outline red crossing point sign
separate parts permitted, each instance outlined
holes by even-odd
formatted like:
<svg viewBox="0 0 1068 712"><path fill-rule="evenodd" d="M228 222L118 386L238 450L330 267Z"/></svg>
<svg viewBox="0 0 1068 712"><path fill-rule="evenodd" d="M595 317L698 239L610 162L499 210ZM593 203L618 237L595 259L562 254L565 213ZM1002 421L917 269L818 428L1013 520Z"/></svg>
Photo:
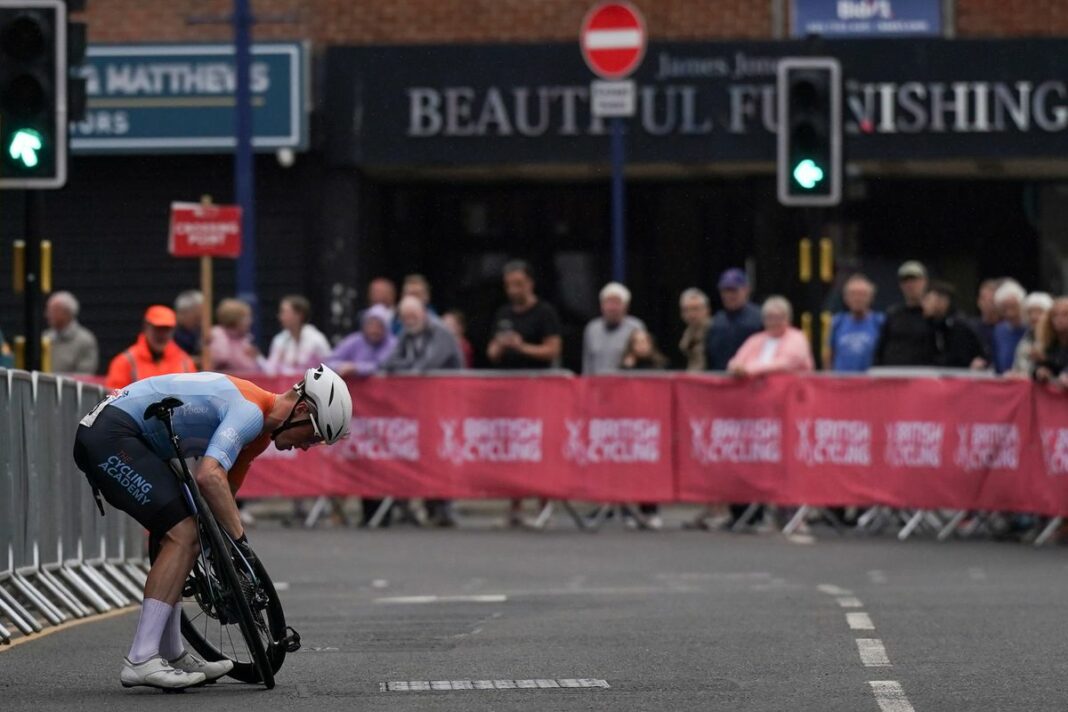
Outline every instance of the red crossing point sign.
<svg viewBox="0 0 1068 712"><path fill-rule="evenodd" d="M196 257L205 256L237 258L241 252L241 207L236 205L173 202L171 206L168 249L171 255L177 257Z"/></svg>
<svg viewBox="0 0 1068 712"><path fill-rule="evenodd" d="M598 4L588 12L583 22L580 35L580 44L583 56L591 71L606 80L622 79L630 74L640 65L646 49L647 37L644 20L640 12L631 3L611 1Z"/></svg>

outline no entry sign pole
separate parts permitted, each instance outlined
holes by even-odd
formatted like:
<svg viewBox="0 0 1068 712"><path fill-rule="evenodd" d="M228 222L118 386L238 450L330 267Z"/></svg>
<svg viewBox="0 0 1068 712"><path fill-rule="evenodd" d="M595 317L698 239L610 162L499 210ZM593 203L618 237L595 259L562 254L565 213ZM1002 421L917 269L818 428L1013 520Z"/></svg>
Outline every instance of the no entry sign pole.
<svg viewBox="0 0 1068 712"><path fill-rule="evenodd" d="M644 55L646 40L645 22L637 9L631 3L610 1L595 5L586 15L580 33L580 48L588 67L603 80L591 84L591 111L594 116L610 119L612 277L614 281L624 282L626 274L625 189L624 179L625 165L625 129L623 118L634 115L636 108L636 89L633 81L622 81L639 66Z"/></svg>

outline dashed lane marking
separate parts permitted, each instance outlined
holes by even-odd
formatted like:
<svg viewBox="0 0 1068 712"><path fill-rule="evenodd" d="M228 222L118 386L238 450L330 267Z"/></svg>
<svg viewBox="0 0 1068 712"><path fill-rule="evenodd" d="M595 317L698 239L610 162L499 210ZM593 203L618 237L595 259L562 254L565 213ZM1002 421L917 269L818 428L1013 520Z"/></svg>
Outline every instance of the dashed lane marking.
<svg viewBox="0 0 1068 712"><path fill-rule="evenodd" d="M875 627L869 615L864 612L848 612L846 616L849 627L854 630L874 630Z"/></svg>
<svg viewBox="0 0 1068 712"><path fill-rule="evenodd" d="M857 648L863 664L867 667L888 667L891 665L884 646L881 640L877 639L856 639Z"/></svg>
<svg viewBox="0 0 1068 712"><path fill-rule="evenodd" d="M914 712L914 708L908 700L901 684L896 681L868 681L871 687L881 712Z"/></svg>
<svg viewBox="0 0 1068 712"><path fill-rule="evenodd" d="M841 597L836 600L841 608L862 608L863 606L862 602L857 597Z"/></svg>
<svg viewBox="0 0 1068 712"><path fill-rule="evenodd" d="M838 587L839 586L828 584L822 584L817 587L822 592L834 596L852 596L852 591Z"/></svg>
<svg viewBox="0 0 1068 712"><path fill-rule="evenodd" d="M394 681L380 683L380 691L385 692L416 692L461 691L508 690L519 689L550 689L571 688L606 689L610 687L609 683L602 679L525 679L523 680L449 680L427 681Z"/></svg>
<svg viewBox="0 0 1068 712"><path fill-rule="evenodd" d="M494 594L480 595L442 596L431 595L376 598L375 602L381 604L420 604L443 603L500 603L507 602L508 598L506 595Z"/></svg>

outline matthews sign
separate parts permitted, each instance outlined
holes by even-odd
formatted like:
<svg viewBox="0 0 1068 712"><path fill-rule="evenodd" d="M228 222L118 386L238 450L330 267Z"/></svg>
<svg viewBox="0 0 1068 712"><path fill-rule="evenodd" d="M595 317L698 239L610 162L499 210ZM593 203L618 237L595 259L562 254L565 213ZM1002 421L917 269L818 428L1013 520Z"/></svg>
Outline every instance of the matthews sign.
<svg viewBox="0 0 1068 712"><path fill-rule="evenodd" d="M326 100L331 158L342 163L374 165L459 165L500 163L564 163L604 161L608 123L589 114L589 88L581 57L571 44L550 45L333 48L328 51ZM911 160L958 158L1043 157L1068 152L1068 40L953 41L912 39L822 43L821 54L839 57L843 68L846 147L850 159ZM770 43L653 43L635 79L639 83L637 116L628 122L628 158L638 162L708 163L726 161L774 161L776 128L775 69L780 57L805 53L800 43Z"/></svg>

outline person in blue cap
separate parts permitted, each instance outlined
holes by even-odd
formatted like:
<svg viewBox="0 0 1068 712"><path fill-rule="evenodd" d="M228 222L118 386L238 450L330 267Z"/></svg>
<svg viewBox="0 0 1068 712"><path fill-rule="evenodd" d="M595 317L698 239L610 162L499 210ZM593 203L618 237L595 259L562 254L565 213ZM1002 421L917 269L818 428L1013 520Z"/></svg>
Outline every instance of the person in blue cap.
<svg viewBox="0 0 1068 712"><path fill-rule="evenodd" d="M748 337L763 329L761 311L759 307L750 301L750 285L744 270L732 268L723 272L718 281L718 286L723 308L714 315L706 337L706 361L708 370L717 371L726 371L728 363Z"/></svg>

